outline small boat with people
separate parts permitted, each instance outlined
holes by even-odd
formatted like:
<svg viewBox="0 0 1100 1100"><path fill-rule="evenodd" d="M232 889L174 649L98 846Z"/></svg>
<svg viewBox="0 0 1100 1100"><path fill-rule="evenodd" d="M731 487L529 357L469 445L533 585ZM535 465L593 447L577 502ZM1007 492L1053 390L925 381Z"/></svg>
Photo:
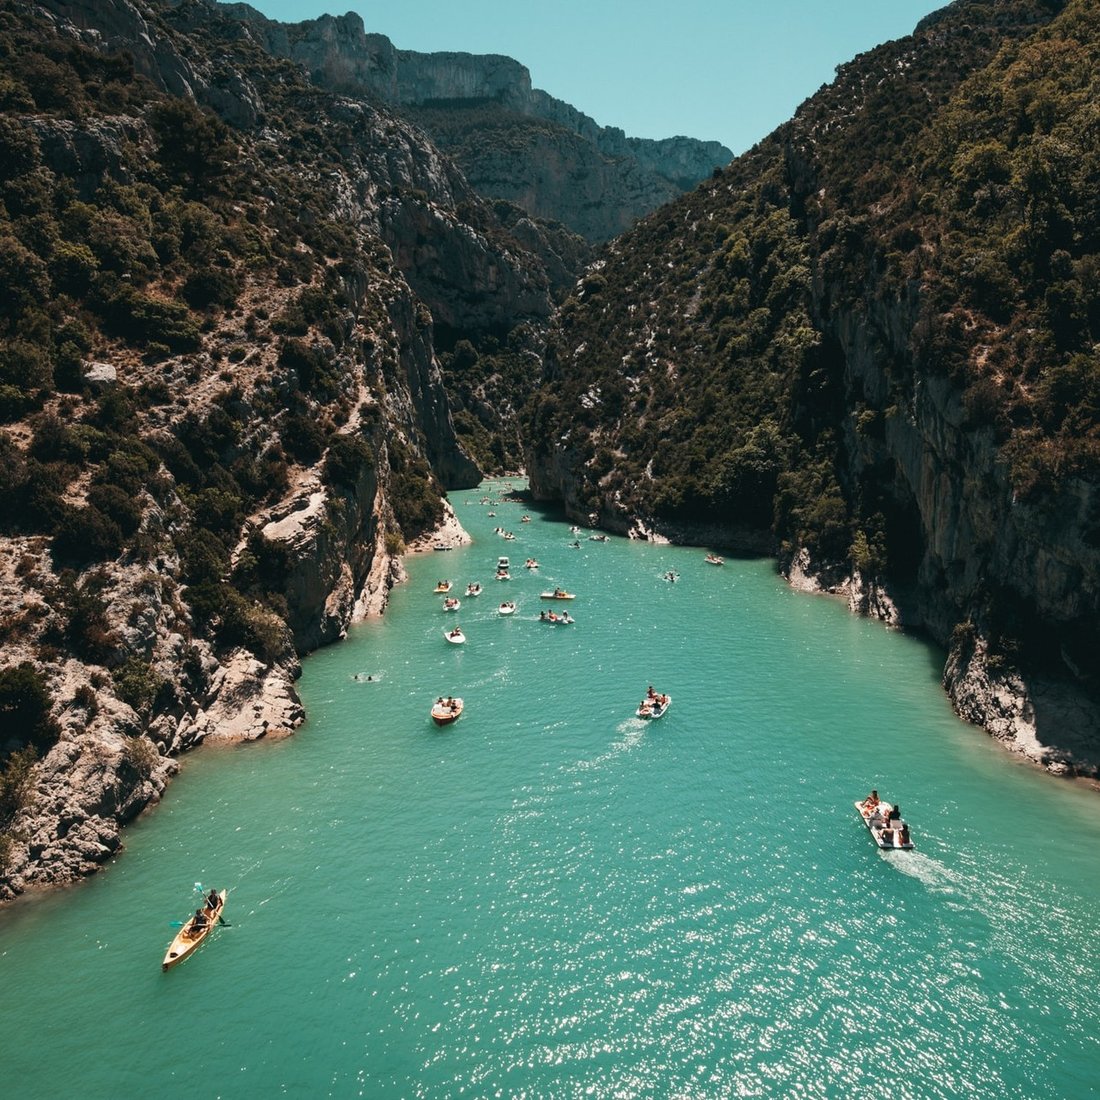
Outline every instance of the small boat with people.
<svg viewBox="0 0 1100 1100"><path fill-rule="evenodd" d="M524 514L526 515L521 516L521 523L531 523L531 516Z"/></svg>
<svg viewBox="0 0 1100 1100"><path fill-rule="evenodd" d="M508 581L511 579L510 572L506 569L498 568L494 578L498 581Z"/></svg>
<svg viewBox="0 0 1100 1100"><path fill-rule="evenodd" d="M433 705L431 709L431 717L437 726L442 726L450 724L457 720L463 712L464 702L462 698L450 696L446 697L440 696Z"/></svg>
<svg viewBox="0 0 1100 1100"><path fill-rule="evenodd" d="M575 594L570 593L560 588L555 588L554 590L540 593L540 598L546 600L571 600L575 599Z"/></svg>
<svg viewBox="0 0 1100 1100"><path fill-rule="evenodd" d="M531 570L539 568L539 563L536 559L528 558L524 564L526 569Z"/></svg>
<svg viewBox="0 0 1100 1100"><path fill-rule="evenodd" d="M448 593L451 589L453 583L449 580L444 579L437 582L434 592L438 594Z"/></svg>
<svg viewBox="0 0 1100 1100"><path fill-rule="evenodd" d="M705 563L719 566L724 565L724 559L720 556L716 555L712 553L708 553L704 559Z"/></svg>
<svg viewBox="0 0 1100 1100"><path fill-rule="evenodd" d="M908 823L901 818L899 806L891 804L880 799L876 790L872 790L866 799L854 803L856 809L878 846L885 849L899 849L908 850L914 847L911 838Z"/></svg>
<svg viewBox="0 0 1100 1100"><path fill-rule="evenodd" d="M658 692L650 685L636 712L637 717L645 719L658 719L664 716L672 701L670 695Z"/></svg>
<svg viewBox="0 0 1100 1100"><path fill-rule="evenodd" d="M606 534L599 533L593 534L588 537L589 541L600 542L608 542L610 537Z"/></svg>
<svg viewBox="0 0 1100 1100"><path fill-rule="evenodd" d="M455 612L460 608L461 604L459 598L447 596L443 602L443 610L446 612Z"/></svg>
<svg viewBox="0 0 1100 1100"><path fill-rule="evenodd" d="M574 624L576 620L566 611L559 615L553 611L547 612L542 610L539 617L540 621L548 623L552 625L570 625Z"/></svg>
<svg viewBox="0 0 1100 1100"><path fill-rule="evenodd" d="M457 625L450 630L444 630L443 634L447 642L457 645L466 643L466 637L460 628Z"/></svg>
<svg viewBox="0 0 1100 1100"><path fill-rule="evenodd" d="M481 583L473 582L466 585L465 595L468 597L476 597L480 596L482 589Z"/></svg>
<svg viewBox="0 0 1100 1100"><path fill-rule="evenodd" d="M202 944L213 928L220 921L226 898L227 890L220 891L212 890L204 898L204 904L193 916L186 921L169 946L162 963L162 971L166 972L189 956Z"/></svg>
<svg viewBox="0 0 1100 1100"><path fill-rule="evenodd" d="M498 613L503 616L508 616L514 614L516 610L516 604L512 601L504 601L499 606Z"/></svg>
<svg viewBox="0 0 1100 1100"><path fill-rule="evenodd" d="M669 570L663 575L663 579L671 583L675 583L679 578L679 574L673 570Z"/></svg>

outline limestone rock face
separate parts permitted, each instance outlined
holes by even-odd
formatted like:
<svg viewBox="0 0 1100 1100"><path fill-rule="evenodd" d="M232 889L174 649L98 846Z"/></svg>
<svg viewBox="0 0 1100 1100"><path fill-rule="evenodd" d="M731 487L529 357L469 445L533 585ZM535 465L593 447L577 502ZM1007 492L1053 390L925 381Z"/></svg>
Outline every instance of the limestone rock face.
<svg viewBox="0 0 1100 1100"><path fill-rule="evenodd" d="M471 334L542 321L550 314L549 279L517 234L510 235L453 163L407 121L362 98L342 98L310 86L282 61L259 66L250 28L206 1L36 0L34 18L58 37L94 50L127 51L154 88L207 106L229 124L242 169L265 170L255 194L227 196L228 220L261 235L270 230L264 211L292 207L303 224L323 218L346 247L295 238L289 261L311 252L308 275L262 266L237 269L242 289L236 308L205 313L196 350L151 361L123 338L95 348L84 367L86 392L67 395L60 417L78 421L105 387L129 393L146 384L168 398L135 408L133 433L149 455L178 454L186 431L217 419L226 430L205 466L252 465L269 447L280 454L282 482L237 495L239 513L220 532L229 562L216 579L241 615L235 638L218 634L220 606L200 619L183 547L196 529L194 484L153 459L146 489L136 492L141 518L136 548L74 573L68 596L47 533L0 535L0 599L14 624L4 637L1 668L29 661L48 686L62 738L33 767L28 802L7 825L12 849L0 876L0 898L81 877L121 850L119 827L159 798L182 753L207 741L248 741L287 734L305 719L295 687L300 655L341 638L353 618L380 612L401 570L397 547L422 532L400 527L394 482L397 466L414 470L426 499L444 487L474 486L482 474L458 442L434 342L440 326ZM45 166L89 204L106 185L143 181L156 143L139 94L118 118L89 111L77 122L45 113L28 118ZM323 292L326 318L294 338L325 381L313 391L280 357L290 340L276 325L306 289ZM102 611L90 654L71 643L72 607ZM318 435L315 453L295 455L287 424L291 407ZM327 462L341 435L354 437L349 453L334 476ZM533 227L527 241L558 240L565 268L570 238ZM72 486L72 507L83 507L95 462ZM17 424L13 454L30 445L34 429ZM276 85L281 111L268 114L264 99ZM293 156L284 156L291 127L298 126ZM328 28L339 40L342 22Z"/></svg>
<svg viewBox="0 0 1100 1100"><path fill-rule="evenodd" d="M15 820L12 832L24 838L0 884L0 900L30 886L57 885L91 873L120 849L119 828L161 795L169 777L179 770L176 761L159 757L149 742L100 732L90 736L61 740L38 765L35 799Z"/></svg>

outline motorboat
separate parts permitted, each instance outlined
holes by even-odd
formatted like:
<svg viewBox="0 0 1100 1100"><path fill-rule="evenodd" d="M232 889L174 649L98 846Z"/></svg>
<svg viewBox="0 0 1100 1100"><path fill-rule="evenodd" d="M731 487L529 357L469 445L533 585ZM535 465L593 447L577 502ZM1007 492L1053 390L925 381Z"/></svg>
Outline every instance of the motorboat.
<svg viewBox="0 0 1100 1100"><path fill-rule="evenodd" d="M457 720L463 712L464 706L463 699L458 697L449 697L445 699L441 696L431 708L431 719L439 726L447 725Z"/></svg>
<svg viewBox="0 0 1100 1100"><path fill-rule="evenodd" d="M506 572L510 569L510 560L508 556L503 556L498 557L497 567L496 567L498 572L502 570Z"/></svg>
<svg viewBox="0 0 1100 1100"><path fill-rule="evenodd" d="M446 597L443 602L443 610L446 612L457 612L461 605L460 600L456 597Z"/></svg>
<svg viewBox="0 0 1100 1100"><path fill-rule="evenodd" d="M503 601L498 608L499 615L506 616L514 614L516 609L516 604L512 601Z"/></svg>
<svg viewBox="0 0 1100 1100"><path fill-rule="evenodd" d="M482 591L482 586L478 582L474 582L467 585L465 593L466 597L479 597Z"/></svg>
<svg viewBox="0 0 1100 1100"><path fill-rule="evenodd" d="M647 719L658 719L664 716L671 704L672 699L670 695L655 692L644 697L636 712L637 717Z"/></svg>
<svg viewBox="0 0 1100 1100"><path fill-rule="evenodd" d="M868 800L854 802L856 809L879 848L909 850L914 847L909 835L908 824L898 816L890 818L895 809L889 802Z"/></svg>
<svg viewBox="0 0 1100 1100"><path fill-rule="evenodd" d="M453 583L449 580L440 580L433 591L438 594L443 593L443 594L448 593L451 589Z"/></svg>
<svg viewBox="0 0 1100 1100"><path fill-rule="evenodd" d="M457 625L450 630L444 630L443 634L447 642L457 645L466 643L466 637Z"/></svg>
<svg viewBox="0 0 1100 1100"><path fill-rule="evenodd" d="M552 591L540 593L540 598L546 600L571 600L575 599L575 594L571 594L560 588L556 588Z"/></svg>

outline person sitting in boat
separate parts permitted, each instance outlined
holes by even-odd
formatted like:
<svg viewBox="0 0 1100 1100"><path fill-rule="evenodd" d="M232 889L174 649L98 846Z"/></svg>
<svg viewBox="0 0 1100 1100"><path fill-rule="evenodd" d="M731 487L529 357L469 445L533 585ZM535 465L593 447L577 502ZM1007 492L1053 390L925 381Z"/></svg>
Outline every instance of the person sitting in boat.
<svg viewBox="0 0 1100 1100"><path fill-rule="evenodd" d="M882 829L881 834L881 840L884 845L892 845L894 838L894 829L887 827Z"/></svg>
<svg viewBox="0 0 1100 1100"><path fill-rule="evenodd" d="M656 692L652 685L649 685L647 689L647 698L652 699L656 697Z"/></svg>
<svg viewBox="0 0 1100 1100"><path fill-rule="evenodd" d="M898 806L894 805L887 814L887 822L900 821L900 810Z"/></svg>
<svg viewBox="0 0 1100 1100"><path fill-rule="evenodd" d="M863 805L865 810L869 812L873 811L878 805L880 800L878 795L877 790L873 789L868 797L864 801Z"/></svg>
<svg viewBox="0 0 1100 1100"><path fill-rule="evenodd" d="M910 836L908 824L901 821L898 836L899 843L903 845L908 845L910 842Z"/></svg>
<svg viewBox="0 0 1100 1100"><path fill-rule="evenodd" d="M221 902L220 897L215 889L211 889L206 898L206 904L212 914L216 912Z"/></svg>
<svg viewBox="0 0 1100 1100"><path fill-rule="evenodd" d="M194 917L192 918L190 932L193 934L203 931L208 926L209 922L208 917L204 909L201 908L196 910Z"/></svg>

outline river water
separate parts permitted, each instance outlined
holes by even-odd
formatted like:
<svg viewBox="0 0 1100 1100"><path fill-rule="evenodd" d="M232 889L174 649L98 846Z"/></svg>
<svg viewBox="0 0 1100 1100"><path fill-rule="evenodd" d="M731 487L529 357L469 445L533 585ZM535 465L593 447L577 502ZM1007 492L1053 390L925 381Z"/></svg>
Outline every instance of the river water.
<svg viewBox="0 0 1100 1100"><path fill-rule="evenodd" d="M486 489L451 496L474 545L415 557L383 620L355 628L346 642L308 658L300 687L311 718L291 740L192 753L161 806L126 831L126 853L84 886L19 902L0 915L0 1068L12 1096L47 1097L848 1097L874 1090L891 1097L1096 1097L1100 1065L1100 796L1024 766L953 716L938 684L942 653L849 613L839 602L792 593L764 560L704 564L702 550L573 538L566 525L513 503L479 504ZM178 920L198 903L193 884L230 888L226 920L195 956L165 975L158 966ZM872 787L901 804L917 850L880 854L852 807ZM439 693L463 695L467 710L455 725L436 729L427 714ZM647 724L633 713L648 683L674 697L666 717ZM444 575L454 580L461 610L444 614L433 584ZM538 593L559 584L577 595L569 605L540 602ZM550 627L537 615L567 605L576 624ZM469 640L448 646L441 632L457 618ZM512 581L493 580L498 554L512 557ZM505 595L519 605L511 619L495 613ZM473 579L486 589L478 600L461 596Z"/></svg>

